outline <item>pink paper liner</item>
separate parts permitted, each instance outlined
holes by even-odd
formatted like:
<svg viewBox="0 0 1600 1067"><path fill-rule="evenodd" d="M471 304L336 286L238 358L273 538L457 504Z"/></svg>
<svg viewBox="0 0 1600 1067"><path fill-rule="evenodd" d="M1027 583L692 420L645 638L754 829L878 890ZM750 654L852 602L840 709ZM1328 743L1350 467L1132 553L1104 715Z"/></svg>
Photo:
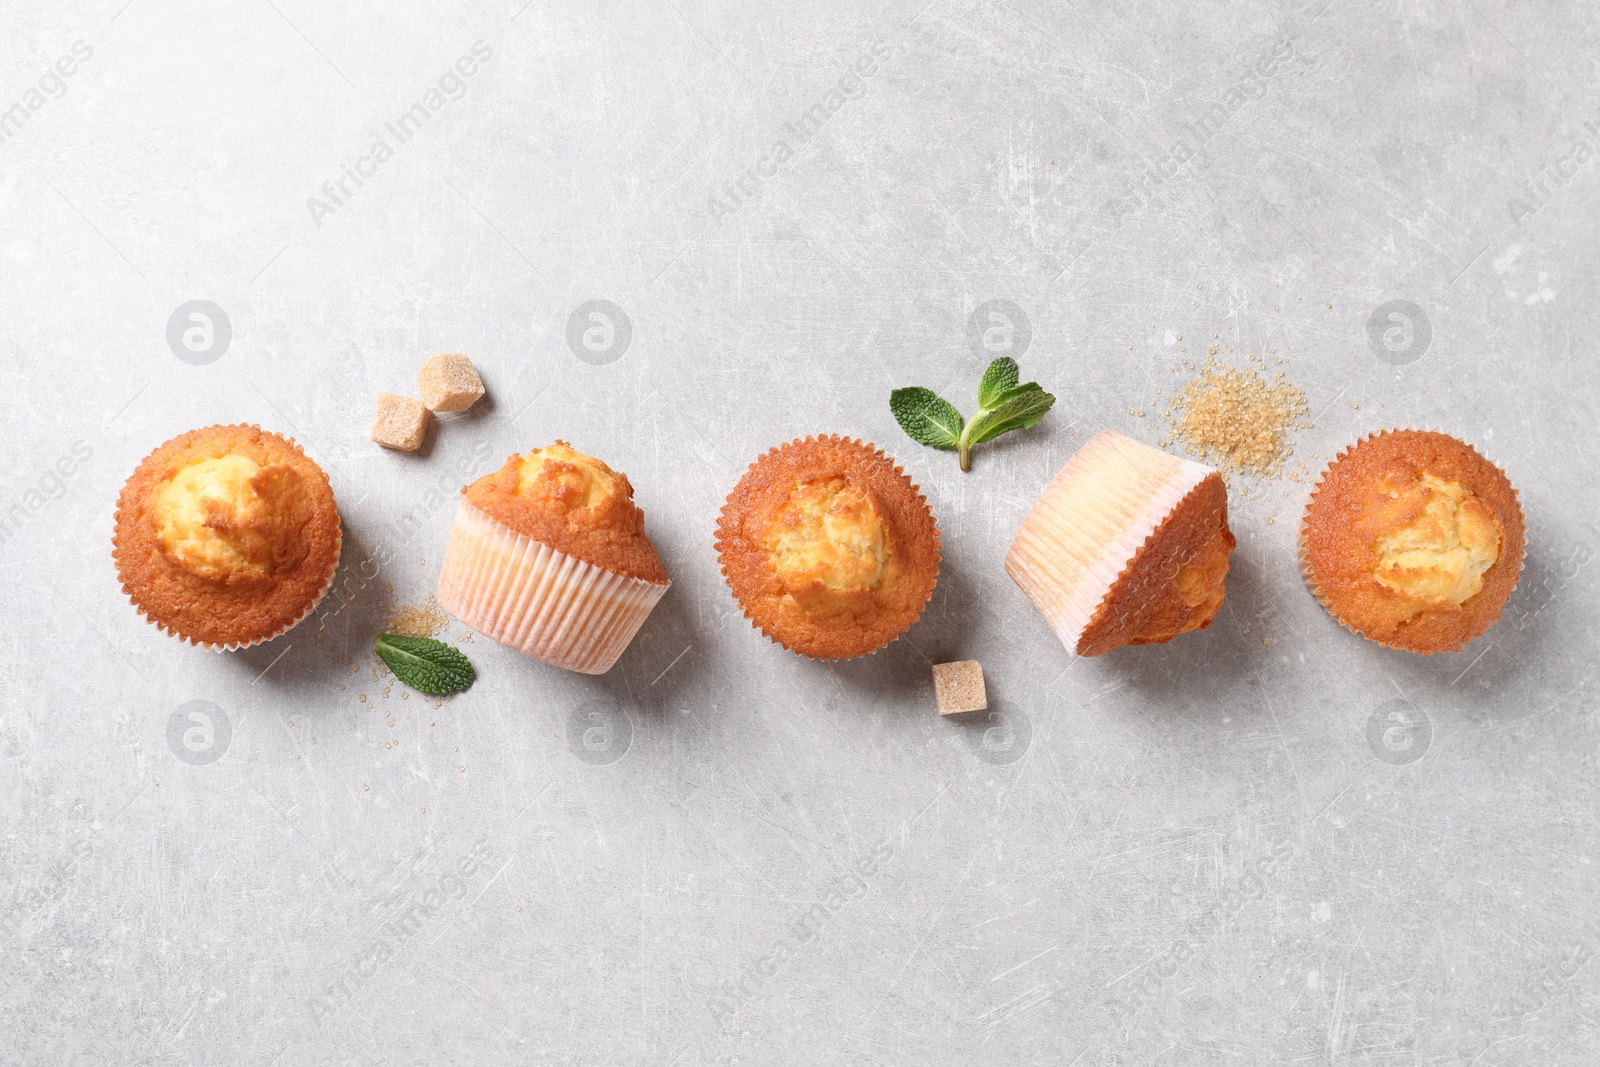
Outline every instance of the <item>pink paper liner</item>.
<svg viewBox="0 0 1600 1067"><path fill-rule="evenodd" d="M1003 566L1053 630L1067 652L1076 656L1085 631L1128 568L1171 515L1216 469L1112 431L1103 431L1086 441L1045 487L1015 535Z"/></svg>
<svg viewBox="0 0 1600 1067"><path fill-rule="evenodd" d="M611 669L670 585L620 575L588 563L514 531L463 499L457 508L435 596L440 608L476 631L533 658L579 673L602 674Z"/></svg>

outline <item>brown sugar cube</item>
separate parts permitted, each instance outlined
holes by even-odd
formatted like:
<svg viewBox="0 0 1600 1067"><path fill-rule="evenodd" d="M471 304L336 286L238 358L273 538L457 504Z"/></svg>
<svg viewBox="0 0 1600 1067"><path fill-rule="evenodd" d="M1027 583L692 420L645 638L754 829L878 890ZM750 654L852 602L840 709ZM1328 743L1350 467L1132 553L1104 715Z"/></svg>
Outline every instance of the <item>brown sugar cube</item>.
<svg viewBox="0 0 1600 1067"><path fill-rule="evenodd" d="M987 709L986 691L981 665L977 660L970 660L936 664L932 667L938 708L941 714L947 716L959 716Z"/></svg>
<svg viewBox="0 0 1600 1067"><path fill-rule="evenodd" d="M418 370L417 383L422 402L429 409L436 412L461 412L472 406L486 392L481 379L467 356L455 353L445 353L429 357Z"/></svg>
<svg viewBox="0 0 1600 1067"><path fill-rule="evenodd" d="M383 447L406 452L416 451L423 442L431 415L429 410L418 400L380 391L370 434L371 439Z"/></svg>

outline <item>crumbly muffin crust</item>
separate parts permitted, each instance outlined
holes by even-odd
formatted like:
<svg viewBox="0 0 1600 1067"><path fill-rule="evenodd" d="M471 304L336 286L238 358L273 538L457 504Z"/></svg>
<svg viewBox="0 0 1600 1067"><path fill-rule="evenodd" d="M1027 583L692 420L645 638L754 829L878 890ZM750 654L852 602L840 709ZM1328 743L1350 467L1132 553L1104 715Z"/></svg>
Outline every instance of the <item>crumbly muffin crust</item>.
<svg viewBox="0 0 1600 1067"><path fill-rule="evenodd" d="M559 441L555 445L510 457L502 468L477 480L462 490L466 499L487 515L511 529L566 554L616 574L667 585L669 574L644 530L644 513L633 501L633 488L625 475Z"/></svg>
<svg viewBox="0 0 1600 1067"><path fill-rule="evenodd" d="M1437 431L1386 430L1359 441L1331 461L1312 493L1301 525L1300 564L1307 586L1334 618L1347 628L1385 646L1425 654L1456 650L1486 631L1498 619L1519 578L1525 550L1525 525L1517 493L1503 472L1465 442Z"/></svg>
<svg viewBox="0 0 1600 1067"><path fill-rule="evenodd" d="M235 648L271 638L304 617L331 585L343 539L335 501L326 475L293 440L249 424L212 426L183 433L159 446L141 462L118 495L112 552L122 588L138 611L161 629L192 643ZM196 474L221 487L206 500L182 498L196 491L181 480Z"/></svg>
<svg viewBox="0 0 1600 1067"><path fill-rule="evenodd" d="M1126 566L1102 600L1079 641L1078 655L1093 656L1123 645L1163 643L1180 634L1209 627L1225 598L1225 581L1236 540L1228 524L1226 487L1220 474L1212 473L1194 487L1162 522Z"/></svg>
<svg viewBox="0 0 1600 1067"><path fill-rule="evenodd" d="M887 645L916 622L936 586L941 545L937 524L924 497L899 467L873 445L833 434L792 441L770 450L753 463L730 494L720 516L716 546L725 579L747 618L774 642L810 658L832 660L859 657Z"/></svg>

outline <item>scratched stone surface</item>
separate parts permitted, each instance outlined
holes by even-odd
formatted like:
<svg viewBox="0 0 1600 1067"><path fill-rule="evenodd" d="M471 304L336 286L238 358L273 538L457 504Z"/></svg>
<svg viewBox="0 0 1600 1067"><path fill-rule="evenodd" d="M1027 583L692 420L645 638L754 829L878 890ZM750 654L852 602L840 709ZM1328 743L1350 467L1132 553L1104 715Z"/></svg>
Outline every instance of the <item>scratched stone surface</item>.
<svg viewBox="0 0 1600 1067"><path fill-rule="evenodd" d="M7 1064L1372 1064L1591 1065L1600 1061L1597 869L1595 338L1600 331L1600 14L1586 4L984 0L844 5L807 0L334 4L14 0L0 14L0 440L0 649L0 1062ZM1425 658L1387 651L1338 628L1302 588L1294 550L1308 479L1233 479L1230 504L1238 545L1216 625L1168 644L1072 660L1001 569L1008 540L1052 472L1094 431L1164 439L1166 401L1211 349L1233 366L1257 355L1306 392L1313 425L1293 433L1294 462L1312 472L1367 431L1435 426L1474 442L1514 479L1531 529L1526 570L1505 618L1462 652ZM458 488L513 453L562 438L629 474L674 584L618 666L603 678L562 673L449 625L481 673L471 690L435 705L379 674L369 649L389 604L418 604L433 589ZM120 593L108 549L116 492L143 455L179 431L246 421L296 437L330 474L346 533L339 592L288 636L233 655L181 646L141 620ZM733 607L710 546L720 502L749 462L773 444L818 431L856 435L888 448L929 496L945 538L939 587L921 623L882 653L846 664L811 663L768 644ZM979 450L972 472L904 437L886 405L890 388L921 383L969 406L982 366L1007 351L1060 400L1043 425ZM416 365L439 350L470 353L489 389L473 411L440 419L420 454L386 453L366 437L377 392L413 393ZM935 714L930 663L980 659L994 714L964 725Z"/></svg>

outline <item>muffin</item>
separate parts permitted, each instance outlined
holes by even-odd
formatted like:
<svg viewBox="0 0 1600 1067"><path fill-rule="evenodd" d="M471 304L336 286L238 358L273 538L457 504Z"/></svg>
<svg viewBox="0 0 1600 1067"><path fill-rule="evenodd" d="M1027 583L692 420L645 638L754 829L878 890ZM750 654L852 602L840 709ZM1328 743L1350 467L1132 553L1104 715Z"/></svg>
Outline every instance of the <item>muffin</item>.
<svg viewBox="0 0 1600 1067"><path fill-rule="evenodd" d="M1300 534L1300 569L1310 591L1342 626L1386 647L1424 654L1456 650L1486 631L1497 620L1519 579L1525 548L1525 526L1516 491L1500 469L1462 441L1437 431L1387 430L1365 438L1336 457L1324 471L1308 502Z"/></svg>
<svg viewBox="0 0 1600 1067"><path fill-rule="evenodd" d="M604 674L616 662L670 584L665 568L645 532L643 512L633 503L633 489L626 476L561 442L509 458L503 467L463 488L435 595L441 608L474 630L536 659L583 674Z"/></svg>
<svg viewBox="0 0 1600 1067"><path fill-rule="evenodd" d="M872 444L831 435L796 440L772 449L753 463L728 497L719 519L717 547L724 577L747 618L771 640L796 653L819 660L849 659L875 652L915 624L935 588L942 544L933 513L918 489L892 461Z"/></svg>
<svg viewBox="0 0 1600 1067"><path fill-rule="evenodd" d="M294 441L251 425L213 426L184 433L159 446L142 461L122 489L116 509L113 554L122 589L139 612L166 633L217 650L243 648L275 637L310 615L332 584L340 554L343 534L328 477Z"/></svg>
<svg viewBox="0 0 1600 1067"><path fill-rule="evenodd" d="M1224 600L1224 584L1235 539L1228 525L1226 488L1217 470L1170 454L1112 431L1092 437L1052 479L1022 524L1006 556L1005 569L1048 622L1068 652L1091 657L1121 646L1166 642L1178 634L1208 627Z"/></svg>

